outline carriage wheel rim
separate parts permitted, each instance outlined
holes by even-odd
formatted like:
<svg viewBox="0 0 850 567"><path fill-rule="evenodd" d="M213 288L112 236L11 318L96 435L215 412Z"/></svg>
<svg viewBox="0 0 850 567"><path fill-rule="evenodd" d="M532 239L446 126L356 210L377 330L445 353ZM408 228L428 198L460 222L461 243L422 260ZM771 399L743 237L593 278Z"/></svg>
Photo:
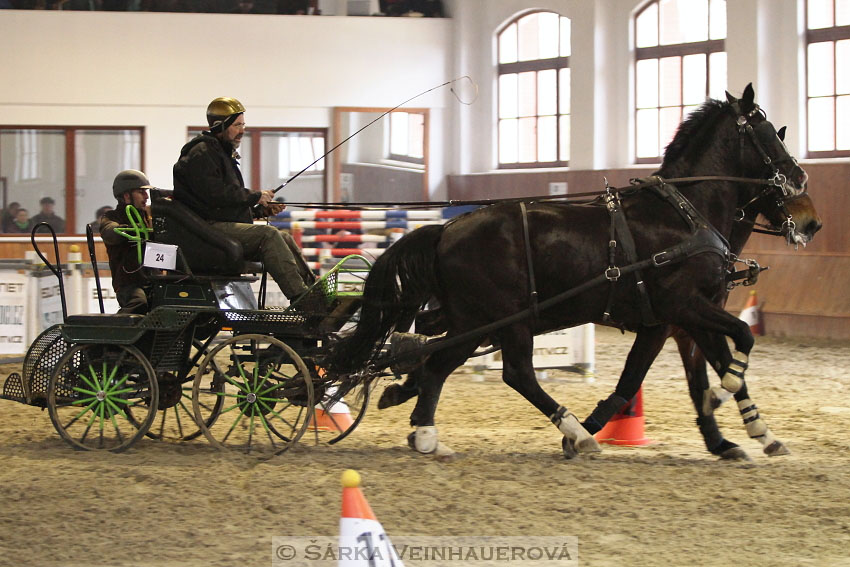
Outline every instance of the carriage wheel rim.
<svg viewBox="0 0 850 567"><path fill-rule="evenodd" d="M207 368L224 349L231 349L230 354L235 361L235 376L216 368L214 380L225 384L216 394L223 402L219 418L215 424L200 426L204 435L213 446L226 450L234 450L238 447L241 452L250 454L259 452L268 457L279 454L291 448L305 433L313 408L313 380L302 380L304 402L297 404L274 393L285 390L285 385L274 373L281 365L291 365L296 371L288 379L295 380L305 375L306 366L300 356L290 347L275 337L258 334L236 335L218 345L207 354L196 373L192 397L196 423L201 423L204 417L199 401L201 380L207 373ZM279 349L281 354L271 361L261 360L259 347L249 358L234 354L241 342L255 346L260 344ZM234 435L248 435L244 446L235 442L230 437ZM281 434L275 426L275 422L286 425L288 435ZM298 413L290 421L282 415L287 410ZM261 373L260 368L264 363L266 367ZM254 363L253 369L245 368Z"/></svg>
<svg viewBox="0 0 850 567"><path fill-rule="evenodd" d="M152 367L138 349L129 345L94 345L85 344L72 346L59 361L52 374L48 389L48 410L55 428L62 438L75 449L120 452L127 449L143 436L152 423L156 411L151 411L150 403L156 404L158 397L158 387ZM140 421L133 418L131 408L147 406L148 410L144 419ZM60 390L71 393L63 397L56 394ZM87 352L96 349L103 349L101 354ZM77 399L68 399L75 394Z"/></svg>

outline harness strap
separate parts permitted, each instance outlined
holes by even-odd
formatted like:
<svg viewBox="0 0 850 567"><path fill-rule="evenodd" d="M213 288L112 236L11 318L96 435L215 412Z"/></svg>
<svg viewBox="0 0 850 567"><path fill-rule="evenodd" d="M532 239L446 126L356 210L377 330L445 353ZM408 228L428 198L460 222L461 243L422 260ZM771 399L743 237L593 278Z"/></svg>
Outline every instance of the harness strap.
<svg viewBox="0 0 850 567"><path fill-rule="evenodd" d="M628 265L637 263L637 252L633 237L618 197L615 192L609 192L606 196L606 206L611 218L611 225L609 245L609 268L606 272L612 284L607 306L603 315L603 320L610 321L614 297L615 287L620 275L620 269L616 267L615 256L618 236ZM659 324L654 315L647 288L639 268L634 272L638 294L642 323L647 326L653 326Z"/></svg>
<svg viewBox="0 0 850 567"><path fill-rule="evenodd" d="M521 200L520 205L523 233L525 248L525 253L527 261L527 267L529 283L530 299L530 306L533 316L533 322L536 323L539 317L538 296L534 272L527 214L527 207L525 202Z"/></svg>
<svg viewBox="0 0 850 567"><path fill-rule="evenodd" d="M636 247L622 207L617 207L613 216L613 220L628 264L632 264L637 262L637 256ZM640 303L641 317L645 326L653 326L659 324L654 315L646 285L639 269L634 272Z"/></svg>

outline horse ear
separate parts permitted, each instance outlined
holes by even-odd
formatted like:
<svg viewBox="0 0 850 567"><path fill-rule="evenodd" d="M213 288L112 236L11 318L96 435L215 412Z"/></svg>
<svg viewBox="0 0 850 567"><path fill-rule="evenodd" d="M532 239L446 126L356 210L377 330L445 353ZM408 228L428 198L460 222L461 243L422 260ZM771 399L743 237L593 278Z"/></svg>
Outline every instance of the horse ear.
<svg viewBox="0 0 850 567"><path fill-rule="evenodd" d="M727 91L725 91L726 98L727 100L730 104L734 104L737 100L736 98Z"/></svg>
<svg viewBox="0 0 850 567"><path fill-rule="evenodd" d="M778 138L782 141L784 142L786 130L787 126L784 126L780 128L780 129L777 133Z"/></svg>
<svg viewBox="0 0 850 567"><path fill-rule="evenodd" d="M749 83L744 90L742 98L742 102L743 102L745 106L752 106L754 101L754 90L751 83Z"/></svg>

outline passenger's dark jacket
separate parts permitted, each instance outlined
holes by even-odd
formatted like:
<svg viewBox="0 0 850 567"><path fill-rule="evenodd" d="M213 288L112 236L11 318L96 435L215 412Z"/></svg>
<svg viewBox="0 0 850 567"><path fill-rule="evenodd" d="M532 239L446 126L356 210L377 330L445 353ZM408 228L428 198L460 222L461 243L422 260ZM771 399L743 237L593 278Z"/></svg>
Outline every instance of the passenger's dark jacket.
<svg viewBox="0 0 850 567"><path fill-rule="evenodd" d="M229 143L223 142L208 132L204 132L182 147L180 158L173 168L174 198L189 207L205 220L252 223L254 219L250 208L258 203L261 193L252 192L245 188L241 173L233 157L233 148Z"/></svg>
<svg viewBox="0 0 850 567"><path fill-rule="evenodd" d="M129 220L125 212L126 206L120 206L119 209L109 211L102 216L100 222L100 233L107 250L112 278L113 289L116 293L125 288L136 287L144 287L146 280L138 262L138 254L136 246L123 236L115 232L114 228L129 227ZM146 212L140 212L146 217Z"/></svg>

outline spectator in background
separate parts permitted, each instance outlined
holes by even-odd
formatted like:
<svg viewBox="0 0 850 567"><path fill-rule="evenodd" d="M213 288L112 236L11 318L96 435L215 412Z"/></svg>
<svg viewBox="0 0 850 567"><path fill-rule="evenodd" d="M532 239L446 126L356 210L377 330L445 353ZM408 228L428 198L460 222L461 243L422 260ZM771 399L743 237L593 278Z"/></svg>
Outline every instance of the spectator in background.
<svg viewBox="0 0 850 567"><path fill-rule="evenodd" d="M11 202L3 212L0 218L0 229L3 232L12 232L11 225L14 220L20 205L18 202Z"/></svg>
<svg viewBox="0 0 850 567"><path fill-rule="evenodd" d="M106 205L97 209L95 213L95 220L90 224L93 230L93 234L100 234L100 225L102 217L107 213L115 209L111 205Z"/></svg>
<svg viewBox="0 0 850 567"><path fill-rule="evenodd" d="M5 232L23 234L30 234L33 224L29 219L28 210L23 208L17 208L14 219L12 219L6 228Z"/></svg>
<svg viewBox="0 0 850 567"><path fill-rule="evenodd" d="M41 222L45 222L50 225L57 234L65 233L65 220L54 213L55 200L48 196L42 198L39 202L41 209L39 213L32 218L32 224L33 226Z"/></svg>

